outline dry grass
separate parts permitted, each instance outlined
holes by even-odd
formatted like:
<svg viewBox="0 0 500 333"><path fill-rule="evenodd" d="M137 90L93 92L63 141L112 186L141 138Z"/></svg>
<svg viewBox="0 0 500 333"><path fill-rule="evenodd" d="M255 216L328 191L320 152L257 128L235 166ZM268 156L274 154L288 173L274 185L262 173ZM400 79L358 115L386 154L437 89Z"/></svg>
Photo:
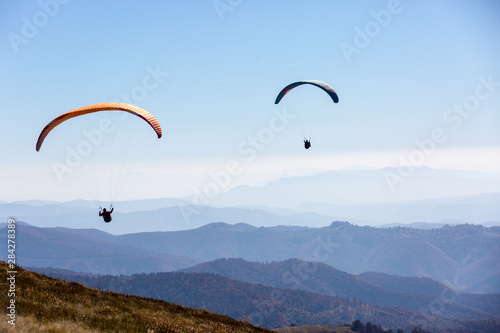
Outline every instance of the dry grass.
<svg viewBox="0 0 500 333"><path fill-rule="evenodd" d="M274 332L283 333L355 333L350 328L350 326L340 327L334 327L318 325L311 325L307 326L299 326L283 328L273 329Z"/></svg>
<svg viewBox="0 0 500 333"><path fill-rule="evenodd" d="M78 284L53 279L19 268L16 281L16 326L15 330L5 319L0 325L1 332L112 332L175 332L204 333L211 332L215 333L230 332L272 332L244 322L203 310L196 310L161 301L96 290ZM0 278L0 290L8 290L6 277L7 265L1 261ZM2 308L6 309L7 295L2 295Z"/></svg>
<svg viewBox="0 0 500 333"><path fill-rule="evenodd" d="M13 326L6 321L0 321L0 332L10 332L29 333L33 332L50 333L61 333L65 332L82 333L88 333L99 332L91 329L74 322L70 322L62 320L43 324L38 322L34 317L30 316L28 317L18 317L16 320L16 326Z"/></svg>

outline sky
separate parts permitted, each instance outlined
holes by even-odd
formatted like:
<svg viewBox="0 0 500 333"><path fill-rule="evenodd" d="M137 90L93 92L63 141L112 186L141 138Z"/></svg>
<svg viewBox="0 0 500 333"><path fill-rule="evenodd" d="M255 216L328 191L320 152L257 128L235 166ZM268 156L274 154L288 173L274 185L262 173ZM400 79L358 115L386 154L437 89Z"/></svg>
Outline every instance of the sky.
<svg viewBox="0 0 500 333"><path fill-rule="evenodd" d="M430 0L372 1L270 1L266 0L164 1L98 1L56 0L24 1L0 1L0 99L2 103L0 129L0 201L87 199L92 191L81 190L96 182L119 175L118 184L130 182L114 200L189 196L214 174L232 174L230 188L242 184L257 185L283 175L349 168L380 168L407 165L445 169L500 172L500 5L499 1L434 1ZM162 125L163 136L159 141L150 127L138 118L117 116L115 111L69 120L51 133L38 153L34 146L42 128L58 115L79 107L102 102L122 102L136 105L152 113ZM77 151L104 119L111 119L114 129L73 167L76 177L62 171L61 166L68 165L68 151ZM325 81L337 91L340 101L335 105L323 91L309 85L292 90L277 106L273 103L279 91L288 83L308 79ZM127 167L120 166L109 175L104 171L116 156L125 156ZM311 137L312 148L306 151L301 140Z"/></svg>

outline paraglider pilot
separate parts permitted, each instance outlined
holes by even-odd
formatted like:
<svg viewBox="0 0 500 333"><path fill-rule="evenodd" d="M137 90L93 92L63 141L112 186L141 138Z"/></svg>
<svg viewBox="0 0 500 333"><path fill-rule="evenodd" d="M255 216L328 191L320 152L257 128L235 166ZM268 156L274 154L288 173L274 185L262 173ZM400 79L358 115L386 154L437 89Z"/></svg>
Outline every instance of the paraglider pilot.
<svg viewBox="0 0 500 333"><path fill-rule="evenodd" d="M110 207L111 210L109 211L107 211L105 207L104 209L99 208L99 216L102 216L105 222L107 223L111 222L112 219L111 214L112 213L114 209L112 205Z"/></svg>
<svg viewBox="0 0 500 333"><path fill-rule="evenodd" d="M309 149L311 146L310 140L304 139L304 145L305 149Z"/></svg>

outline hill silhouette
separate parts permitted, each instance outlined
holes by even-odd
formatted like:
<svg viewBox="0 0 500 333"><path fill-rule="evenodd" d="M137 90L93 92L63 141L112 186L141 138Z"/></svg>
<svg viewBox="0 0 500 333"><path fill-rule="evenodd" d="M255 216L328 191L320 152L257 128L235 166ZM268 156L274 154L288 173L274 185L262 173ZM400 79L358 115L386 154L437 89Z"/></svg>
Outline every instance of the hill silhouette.
<svg viewBox="0 0 500 333"><path fill-rule="evenodd" d="M369 304L382 305L401 306L425 312L437 314L435 309L431 308L429 304L440 304L439 315L451 318L462 319L478 319L493 316L500 318L500 294L470 294L461 292L442 283L429 278L404 277L379 273L365 273L358 275L353 275L336 269L323 263L309 262L293 259L277 262L267 263L249 262L242 259L219 259L214 261L206 262L187 269L183 269L184 272L202 272L219 274L234 280L256 283L283 289L297 289L327 295L332 295L359 299Z"/></svg>
<svg viewBox="0 0 500 333"><path fill-rule="evenodd" d="M202 260L182 256L170 255L165 253L137 248L130 244L115 242L115 236L93 229L44 228L40 228L18 223L17 228L18 232L17 239L20 243L31 245L20 247L17 251L18 257L22 266L67 268L71 270L87 272L98 272L112 274L128 274L140 272L163 271L174 270L202 262ZM7 247L7 226L0 230L0 235L6 235L0 239L0 246ZM6 260L6 254L0 254L0 260Z"/></svg>

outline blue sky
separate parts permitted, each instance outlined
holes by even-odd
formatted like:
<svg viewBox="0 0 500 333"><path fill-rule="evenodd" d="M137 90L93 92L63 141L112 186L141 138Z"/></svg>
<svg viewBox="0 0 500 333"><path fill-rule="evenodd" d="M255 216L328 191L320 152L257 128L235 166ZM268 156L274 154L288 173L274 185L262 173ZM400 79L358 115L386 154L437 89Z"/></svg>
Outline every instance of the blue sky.
<svg viewBox="0 0 500 333"><path fill-rule="evenodd" d="M500 170L500 21L500 3L496 1L237 1L51 1L8 1L0 2L0 95L2 103L0 134L2 200L39 199L71 199L83 196L71 181L57 182L50 163L65 156L61 151L35 151L34 146L41 129L57 115L81 106L102 102L128 100L154 114L162 125L165 136L138 158L145 159L139 179L123 198L187 195L212 172L225 167L229 161L237 161L242 169L232 185L258 183L296 169L332 169L356 166L375 167L396 166L410 159L412 152L430 149L422 165L467 170ZM339 94L340 102L334 105L325 93L306 85L291 92L277 107L273 103L277 94L286 84L303 79L316 79L329 83ZM54 139L69 144L82 140L81 130L93 127L97 118L88 118L54 134ZM280 131L269 136L270 125L277 113L293 115ZM137 120L127 118L119 126L132 132L146 130ZM313 147L305 152L302 143L303 135L311 136ZM164 190L152 192L146 189L159 183ZM252 146L250 137L258 138L258 149ZM432 147L418 144L433 141ZM454 106L466 104L459 112ZM113 148L121 153L123 145ZM249 158L253 148L256 158Z"/></svg>

